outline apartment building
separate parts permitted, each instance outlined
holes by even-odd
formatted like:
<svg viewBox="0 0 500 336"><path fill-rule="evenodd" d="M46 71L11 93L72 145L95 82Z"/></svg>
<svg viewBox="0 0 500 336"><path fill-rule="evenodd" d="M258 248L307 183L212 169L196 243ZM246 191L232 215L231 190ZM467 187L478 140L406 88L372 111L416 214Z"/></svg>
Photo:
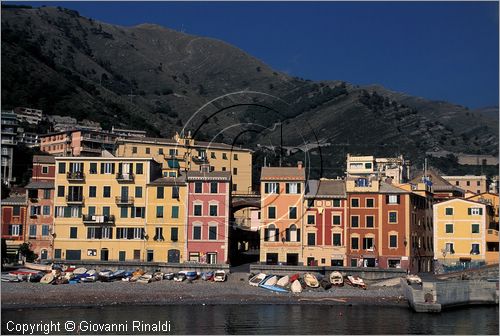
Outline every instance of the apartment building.
<svg viewBox="0 0 500 336"><path fill-rule="evenodd" d="M145 158L65 157L55 157L56 167L54 209L54 259L71 260L108 260L123 261L128 260L145 261L148 257L146 253L148 240L153 238L146 234L147 225L146 210L148 203L146 188L149 183L161 177L161 166L153 160Z"/></svg>
<svg viewBox="0 0 500 336"><path fill-rule="evenodd" d="M304 238L312 246L316 244L316 231L312 228L308 229L306 234L302 229L303 218L305 214L304 207L304 194L306 178L305 169L299 160L297 167L263 167L261 173L261 216L260 239L260 261L269 264L281 264L300 265L307 264L303 257Z"/></svg>
<svg viewBox="0 0 500 336"><path fill-rule="evenodd" d="M56 156L92 156L90 157L100 156L103 150L113 152L117 135L107 132L79 128L52 133L44 135L40 135L40 150L49 154Z"/></svg>
<svg viewBox="0 0 500 336"><path fill-rule="evenodd" d="M1 111L1 180L5 185L10 186L16 180L13 176L13 171L14 149L17 144L17 135L18 121L15 114L11 111Z"/></svg>
<svg viewBox="0 0 500 336"><path fill-rule="evenodd" d="M441 177L451 184L467 192L467 191L475 194L479 194L484 193L488 191L487 178L485 175L476 176L472 175L467 175L463 176L443 176Z"/></svg>
<svg viewBox="0 0 500 336"><path fill-rule="evenodd" d="M403 155L393 158L376 158L373 156L360 156L347 154L347 169L346 174L348 178L353 177L360 177L371 178L375 177L379 179L390 178L396 183L405 183L409 178L410 161L404 159Z"/></svg>
<svg viewBox="0 0 500 336"><path fill-rule="evenodd" d="M43 116L43 111L38 109L22 107L15 107L14 111L19 122L25 122L32 125L38 125L41 120L42 120Z"/></svg>
<svg viewBox="0 0 500 336"><path fill-rule="evenodd" d="M2 219L1 224L2 240L6 240L7 250L7 255L12 257L17 255L19 247L24 243L24 235L26 223L27 211L27 206L26 195L21 196L12 196L1 200L1 205Z"/></svg>

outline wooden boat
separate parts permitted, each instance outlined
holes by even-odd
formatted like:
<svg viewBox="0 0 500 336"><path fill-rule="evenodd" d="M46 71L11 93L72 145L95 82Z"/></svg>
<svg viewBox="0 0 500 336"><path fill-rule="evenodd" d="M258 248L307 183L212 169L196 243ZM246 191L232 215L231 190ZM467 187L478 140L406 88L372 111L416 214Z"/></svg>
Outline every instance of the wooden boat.
<svg viewBox="0 0 500 336"><path fill-rule="evenodd" d="M184 274L186 274L186 278L191 281L196 279L197 277L198 276L196 271L188 271Z"/></svg>
<svg viewBox="0 0 500 336"><path fill-rule="evenodd" d="M277 281L276 285L281 287L285 287L289 285L289 277L290 276L286 275L282 277Z"/></svg>
<svg viewBox="0 0 500 336"><path fill-rule="evenodd" d="M134 273L133 271L133 276L138 276L136 275L143 276L141 275L146 274L144 273L146 272L141 269L137 269Z"/></svg>
<svg viewBox="0 0 500 336"><path fill-rule="evenodd" d="M343 277L341 273L337 271L333 271L330 275L330 281L332 285L337 286L343 286L344 282L344 281Z"/></svg>
<svg viewBox="0 0 500 336"><path fill-rule="evenodd" d="M347 279L348 284L349 284L354 287L357 287L362 288L366 290L367 287L363 280L359 277L355 276L348 276Z"/></svg>
<svg viewBox="0 0 500 336"><path fill-rule="evenodd" d="M177 282L181 282L185 280L186 278L186 277L185 273L179 272L174 275L173 280Z"/></svg>
<svg viewBox="0 0 500 336"><path fill-rule="evenodd" d="M77 269L73 270L73 274L78 275L83 274L87 272L87 269L83 267L79 267L81 268L75 268Z"/></svg>
<svg viewBox="0 0 500 336"><path fill-rule="evenodd" d="M223 270L217 270L214 274L214 281L217 282L222 282L226 281L227 276L225 271Z"/></svg>
<svg viewBox="0 0 500 336"><path fill-rule="evenodd" d="M174 273L170 272L169 273L165 273L164 275L164 279L168 280L172 280L174 277Z"/></svg>
<svg viewBox="0 0 500 336"><path fill-rule="evenodd" d="M42 278L39 283L48 284L52 283L55 279L55 278L54 274L50 273L49 273L42 277Z"/></svg>
<svg viewBox="0 0 500 336"><path fill-rule="evenodd" d="M299 280L297 278L291 285L291 291L294 293L301 293L302 291L302 286Z"/></svg>
<svg viewBox="0 0 500 336"><path fill-rule="evenodd" d="M260 286L264 285L269 286L273 286L277 283L278 277L275 275L270 275L260 284L258 285Z"/></svg>
<svg viewBox="0 0 500 336"><path fill-rule="evenodd" d="M137 282L142 283L150 283L152 281L153 275L151 274L145 273L147 274L143 274L141 277L140 276L138 280L137 278Z"/></svg>
<svg viewBox="0 0 500 336"><path fill-rule="evenodd" d="M300 278L300 274L298 273L291 275L289 279L289 282L292 283L296 280L298 280Z"/></svg>
<svg viewBox="0 0 500 336"><path fill-rule="evenodd" d="M202 273L201 279L205 281L209 281L213 280L214 276L214 272L213 271L210 271Z"/></svg>
<svg viewBox="0 0 500 336"><path fill-rule="evenodd" d="M257 286L268 276L264 273L260 273L254 276L249 280L249 284L252 286Z"/></svg>
<svg viewBox="0 0 500 336"><path fill-rule="evenodd" d="M312 288L318 288L319 286L319 282L316 277L312 274L311 273L308 273L304 274L304 280L307 286L311 287Z"/></svg>
<svg viewBox="0 0 500 336"><path fill-rule="evenodd" d="M25 262L24 267L34 270L43 271L47 272L52 270L52 265L50 264L41 264Z"/></svg>

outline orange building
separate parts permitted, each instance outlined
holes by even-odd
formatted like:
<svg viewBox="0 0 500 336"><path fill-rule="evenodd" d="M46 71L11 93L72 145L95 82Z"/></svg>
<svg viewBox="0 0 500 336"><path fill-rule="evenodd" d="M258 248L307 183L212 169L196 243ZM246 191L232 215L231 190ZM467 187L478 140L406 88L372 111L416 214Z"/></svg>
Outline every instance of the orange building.
<svg viewBox="0 0 500 336"><path fill-rule="evenodd" d="M107 132L83 129L75 129L71 130L52 133L40 136L40 150L55 156L100 156L103 150L113 151L115 142L117 135Z"/></svg>

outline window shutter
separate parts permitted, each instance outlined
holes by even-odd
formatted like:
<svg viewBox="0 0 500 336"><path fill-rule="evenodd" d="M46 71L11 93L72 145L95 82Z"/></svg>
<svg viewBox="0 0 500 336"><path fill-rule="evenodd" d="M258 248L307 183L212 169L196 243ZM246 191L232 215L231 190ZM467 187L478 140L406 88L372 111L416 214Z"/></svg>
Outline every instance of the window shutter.
<svg viewBox="0 0 500 336"><path fill-rule="evenodd" d="M389 204L389 195L386 195L386 204Z"/></svg>
<svg viewBox="0 0 500 336"><path fill-rule="evenodd" d="M133 206L131 206L131 213L130 217L133 218L135 218L135 207Z"/></svg>
<svg viewBox="0 0 500 336"><path fill-rule="evenodd" d="M300 194L301 192L301 183L297 183L297 193Z"/></svg>
<svg viewBox="0 0 500 336"><path fill-rule="evenodd" d="M104 174L104 163L100 163L102 164L99 166L101 166L100 171L101 174Z"/></svg>
<svg viewBox="0 0 500 336"><path fill-rule="evenodd" d="M95 238L98 239L102 239L102 228L98 227L100 228L96 228Z"/></svg>
<svg viewBox="0 0 500 336"><path fill-rule="evenodd" d="M90 239L91 237L91 228L88 228L87 231L87 239Z"/></svg>
<svg viewBox="0 0 500 336"><path fill-rule="evenodd" d="M400 195L397 195L397 204L400 204Z"/></svg>
<svg viewBox="0 0 500 336"><path fill-rule="evenodd" d="M119 163L118 168L118 173L121 174L122 174L123 170L123 164L121 163Z"/></svg>
<svg viewBox="0 0 500 336"><path fill-rule="evenodd" d="M111 173L114 174L115 172L115 163L112 163L111 166L112 170L111 168Z"/></svg>
<svg viewBox="0 0 500 336"><path fill-rule="evenodd" d="M301 230L299 229L297 229L297 242L300 242L301 240Z"/></svg>
<svg viewBox="0 0 500 336"><path fill-rule="evenodd" d="M286 193L288 194L290 191L290 184L288 183L286 183Z"/></svg>
<svg viewBox="0 0 500 336"><path fill-rule="evenodd" d="M127 231L127 239L133 239L134 234L133 230L134 232L133 228L128 228L124 229Z"/></svg>
<svg viewBox="0 0 500 336"><path fill-rule="evenodd" d="M481 208L479 208L479 215L483 215L483 209Z"/></svg>
<svg viewBox="0 0 500 336"><path fill-rule="evenodd" d="M269 229L265 229L264 232L264 241L268 241L269 239Z"/></svg>
<svg viewBox="0 0 500 336"><path fill-rule="evenodd" d="M269 184L267 183L265 183L265 192L266 194L269 193Z"/></svg>
<svg viewBox="0 0 500 336"><path fill-rule="evenodd" d="M279 228L275 229L275 241L278 241L279 239L279 229L277 229Z"/></svg>
<svg viewBox="0 0 500 336"><path fill-rule="evenodd" d="M470 208L468 208L468 215L471 215L472 213L472 209Z"/></svg>
<svg viewBox="0 0 500 336"><path fill-rule="evenodd" d="M19 225L19 235L22 236L23 234L23 226L21 225Z"/></svg>
<svg viewBox="0 0 500 336"><path fill-rule="evenodd" d="M286 241L289 242L290 240L290 231L288 227L285 231L286 233Z"/></svg>

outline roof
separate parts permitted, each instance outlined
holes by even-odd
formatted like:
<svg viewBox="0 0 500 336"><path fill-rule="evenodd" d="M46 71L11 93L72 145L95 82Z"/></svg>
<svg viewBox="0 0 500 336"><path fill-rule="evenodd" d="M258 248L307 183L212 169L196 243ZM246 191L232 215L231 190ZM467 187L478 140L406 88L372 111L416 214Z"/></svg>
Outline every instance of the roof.
<svg viewBox="0 0 500 336"><path fill-rule="evenodd" d="M324 179L320 180L309 180L307 184L305 198L346 198L347 196L346 192L345 181L341 180L333 180Z"/></svg>
<svg viewBox="0 0 500 336"><path fill-rule="evenodd" d="M33 158L33 163L45 163L54 164L55 162L55 157L51 155L34 155Z"/></svg>
<svg viewBox="0 0 500 336"><path fill-rule="evenodd" d="M181 175L177 177L162 177L155 180L149 183L148 185L157 186L184 186L186 182L186 178L185 175Z"/></svg>
<svg viewBox="0 0 500 336"><path fill-rule="evenodd" d="M379 190L380 193L393 193L391 194L398 193L403 194L407 193L411 193L411 192L397 187L391 184L387 183L383 181L380 181L380 185Z"/></svg>
<svg viewBox="0 0 500 336"><path fill-rule="evenodd" d="M261 173L261 180L305 180L305 169L296 167L263 167Z"/></svg>
<svg viewBox="0 0 500 336"><path fill-rule="evenodd" d="M219 171L206 172L194 171L189 171L185 174L187 174L187 179L188 181L195 180L225 180L229 181L231 178L231 173L226 171L227 172Z"/></svg>
<svg viewBox="0 0 500 336"><path fill-rule="evenodd" d="M487 206L489 205L481 202L480 202L467 199L459 198L453 198L437 203L435 203L434 206L440 205L451 202L456 201L460 201L467 202L480 205Z"/></svg>
<svg viewBox="0 0 500 336"><path fill-rule="evenodd" d="M442 175L443 179L449 180L447 179L456 180L467 180L476 179L485 180L487 179L486 175L464 175L460 176L443 176Z"/></svg>
<svg viewBox="0 0 500 336"><path fill-rule="evenodd" d="M11 196L0 201L2 206L7 205L26 205L27 203L26 197L24 196Z"/></svg>
<svg viewBox="0 0 500 336"><path fill-rule="evenodd" d="M427 177L429 177L431 182L432 182L432 190L435 191L458 191L462 193L465 193L462 189L457 187L453 185L448 181L432 170L428 170L427 173ZM419 174L416 177L409 182L413 183L418 183L423 182L423 173Z"/></svg>
<svg viewBox="0 0 500 336"><path fill-rule="evenodd" d="M30 181L25 187L25 188L30 189L54 189L54 182L52 181Z"/></svg>

